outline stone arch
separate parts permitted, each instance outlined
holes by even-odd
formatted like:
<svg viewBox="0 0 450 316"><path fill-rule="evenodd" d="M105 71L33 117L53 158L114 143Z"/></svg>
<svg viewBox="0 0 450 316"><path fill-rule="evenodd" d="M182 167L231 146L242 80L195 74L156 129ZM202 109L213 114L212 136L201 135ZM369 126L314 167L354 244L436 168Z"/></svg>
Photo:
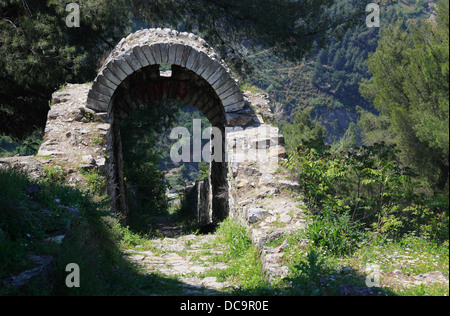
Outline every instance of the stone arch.
<svg viewBox="0 0 450 316"><path fill-rule="evenodd" d="M233 114L245 108L245 103L243 95L229 69L219 60L214 50L202 39L193 34L183 33L167 29L147 29L133 33L119 43L111 53L101 68L89 92L87 104L89 108L98 112L107 112L110 117L113 111L111 101L117 89L127 77L144 68L164 64L171 64L191 71L205 80L216 93L225 114ZM214 117L209 120L214 122Z"/></svg>
<svg viewBox="0 0 450 316"><path fill-rule="evenodd" d="M193 34L179 32L168 29L147 29L136 32L121 40L104 62L88 94L87 107L97 112L104 113L111 125L109 133L109 178L110 195L116 207L124 213L128 213L123 175L122 151L119 122L138 105L136 98L171 99L181 99L186 103L196 107L207 117L214 127L218 127L222 132L222 162L211 162L209 184L209 220L221 221L228 215L227 173L228 169L225 160L225 127L236 125L236 116L248 116L246 103L243 95L229 69L218 58L214 50L202 39ZM159 71L162 64L170 64L172 72L170 76ZM145 83L141 89L139 83Z"/></svg>

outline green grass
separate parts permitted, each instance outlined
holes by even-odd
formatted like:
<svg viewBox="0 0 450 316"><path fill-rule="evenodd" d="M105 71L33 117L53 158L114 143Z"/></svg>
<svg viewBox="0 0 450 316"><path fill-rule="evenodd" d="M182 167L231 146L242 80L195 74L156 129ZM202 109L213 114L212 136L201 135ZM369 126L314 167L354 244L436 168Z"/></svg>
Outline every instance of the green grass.
<svg viewBox="0 0 450 316"><path fill-rule="evenodd" d="M225 269L218 269L208 274L217 277L219 281L226 281L234 286L233 295L260 295L267 294L269 290L269 284L262 273L262 267L258 251L251 241L248 230L230 218L220 224L216 232L217 238L216 242L226 246L223 254L216 256L214 260L224 262L229 266Z"/></svg>

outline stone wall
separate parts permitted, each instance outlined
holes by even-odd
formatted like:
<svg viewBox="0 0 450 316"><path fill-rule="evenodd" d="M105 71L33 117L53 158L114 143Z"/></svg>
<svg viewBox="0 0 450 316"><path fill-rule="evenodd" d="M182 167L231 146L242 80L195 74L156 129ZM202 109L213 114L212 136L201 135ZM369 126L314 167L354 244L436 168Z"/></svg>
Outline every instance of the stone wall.
<svg viewBox="0 0 450 316"><path fill-rule="evenodd" d="M250 230L252 240L260 252L264 271L270 280L286 276L289 269L279 263L283 255L282 250L285 244L277 247L266 246L281 236L303 228L305 224L300 200L297 196L296 190L298 183L290 178L289 173L284 171L279 162L285 158L284 137L279 133L278 129L267 122L273 119L269 98L263 94L253 94L245 91L245 97L255 112L254 123L244 128L233 128L227 135L228 139L229 171L228 176L230 216L245 226Z"/></svg>

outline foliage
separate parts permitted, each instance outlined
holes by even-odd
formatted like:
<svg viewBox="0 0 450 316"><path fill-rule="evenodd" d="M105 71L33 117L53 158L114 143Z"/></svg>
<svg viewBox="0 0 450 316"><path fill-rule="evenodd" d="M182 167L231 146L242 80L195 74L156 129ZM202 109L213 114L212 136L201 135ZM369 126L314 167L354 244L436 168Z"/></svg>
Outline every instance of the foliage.
<svg viewBox="0 0 450 316"><path fill-rule="evenodd" d="M2 193L0 197L0 226L1 234L0 247L2 255L0 259L0 280L12 275L16 275L30 268L30 262L26 259L28 254L50 255L55 257L60 255L58 245L44 242L46 238L66 234L68 226L85 221L85 224L97 217L101 212L102 206L93 202L83 192L44 181L31 181L23 172L12 170L0 170L0 189ZM21 294L29 294L44 293L52 290L52 284L48 284L53 280L44 280L45 288L31 288ZM71 211L67 211L68 208L76 209L80 212ZM79 253L73 253L79 256L78 260L84 257ZM4 295L3 288L0 292Z"/></svg>
<svg viewBox="0 0 450 316"><path fill-rule="evenodd" d="M131 209L131 218L143 228L148 224L148 216L151 214L162 214L168 210L168 201L166 195L166 185L164 175L159 168L160 154L164 149L157 146L157 141L158 133L161 133L170 126L178 109L179 103L163 102L164 103L146 107L136 110L127 117L121 124L121 131L123 151L124 167L124 174L125 180L129 189L128 192L129 205Z"/></svg>
<svg viewBox="0 0 450 316"><path fill-rule="evenodd" d="M252 244L252 243L247 230L242 226L237 223L231 219L227 219L220 224L216 232L220 242L224 244L228 247L226 254L228 259L235 259L241 257L248 249Z"/></svg>
<svg viewBox="0 0 450 316"><path fill-rule="evenodd" d="M65 175L61 167L57 166L43 166L43 170L45 174L46 180L52 183L60 183L64 181L65 177Z"/></svg>
<svg viewBox="0 0 450 316"><path fill-rule="evenodd" d="M209 43L218 48L219 53L229 60L234 60L235 68L239 70L239 64L245 64L245 60L239 59L249 50L254 51L260 47L269 48L274 48L277 55L298 61L305 57L317 46L323 46L331 38L339 36L345 28L358 22L360 17L364 14L365 5L368 1L360 1L356 6L349 3L341 5L339 1L327 0L302 0L294 2L290 1L268 0L222 0L211 2L205 1L189 2L188 6L184 2L172 1L133 1L132 8L136 10L141 21L146 22L155 27L162 27L158 23L163 15L166 25L171 23L177 30L198 31ZM164 16L166 12L171 12L170 16Z"/></svg>
<svg viewBox="0 0 450 316"><path fill-rule="evenodd" d="M364 12L364 5L329 9L336 0L303 0L294 2L274 0L242 1L191 1L187 4L183 1L158 1L104 0L100 1L82 0L76 2L80 7L80 27L67 28L65 21L69 13L65 11L67 0L8 0L0 3L0 127L2 132L22 137L34 128L44 128L51 93L67 82L84 82L92 80L103 56L134 28L147 27L170 27L183 31L191 31L203 36L217 49L224 59L231 62L237 70L242 70L245 63L241 58L247 50L253 47L276 47L277 54L293 60L300 60L311 52L317 45L322 46L331 38L338 37L342 30L356 22Z"/></svg>
<svg viewBox="0 0 450 316"><path fill-rule="evenodd" d="M334 154L327 150L319 151L303 146L298 147L298 150L290 154L289 161L285 165L298 176L300 188L308 208L314 216L317 225L334 228L347 223L355 225L358 220L365 227L371 227L380 233L395 236L400 236L406 232L413 231L439 239L448 238L448 195L431 197L424 194L421 184L410 169L401 165L394 147L384 144L376 144L370 147L353 148L353 151Z"/></svg>
<svg viewBox="0 0 450 316"><path fill-rule="evenodd" d="M323 249L332 254L344 256L353 252L360 241L362 237L362 233L358 229L360 225L357 223L351 221L351 217L348 213L341 214L333 212L328 209L324 209L322 212L311 218L305 230L305 236L311 244L309 245L318 249Z"/></svg>
<svg viewBox="0 0 450 316"><path fill-rule="evenodd" d="M117 10L126 12L125 4L123 0L105 1L78 0L81 12L79 29L66 27L65 20L68 14L65 10L68 1L56 0L39 0L33 1L9 0L0 2L0 131L22 138L33 130L44 126L48 109L48 101L55 90L65 82L85 82L92 79L99 61L105 52L123 36L129 21L127 15L117 14Z"/></svg>
<svg viewBox="0 0 450 316"><path fill-rule="evenodd" d="M101 172L95 169L91 169L91 170L80 171L85 178L86 182L87 182L89 191L93 194L97 196L101 196L105 193L106 189L106 181L105 177L101 174Z"/></svg>
<svg viewBox="0 0 450 316"><path fill-rule="evenodd" d="M42 136L40 131L35 131L29 136L22 140L19 140L13 137L5 135L0 135L0 157L10 157L18 155L21 156L29 156L34 155L37 153L42 142Z"/></svg>
<svg viewBox="0 0 450 316"><path fill-rule="evenodd" d="M324 261L316 251L313 249L307 253L306 258L295 265L291 265L290 270L290 275L288 279L291 283L293 288L298 294L306 296L311 296L320 294L318 288L320 288L320 274L324 272L323 265L324 265Z"/></svg>
<svg viewBox="0 0 450 316"><path fill-rule="evenodd" d="M285 137L286 143L286 149L290 151L294 150L298 144L304 144L311 148L315 148L319 150L324 147L324 141L326 132L325 128L321 126L317 123L312 121L310 115L305 112L300 112L295 116L293 124L285 124L283 132Z"/></svg>
<svg viewBox="0 0 450 316"><path fill-rule="evenodd" d="M440 1L438 7L438 15L437 24L425 21L419 24L407 24L400 20L383 32L377 51L369 60L368 64L370 70L373 74L373 79L361 87L363 94L373 99L374 104L384 116L389 118L389 130L400 151L400 155L404 163L415 168L416 172L429 181L436 191L448 191L448 184L449 130L449 54L448 46L449 40L448 1Z"/></svg>

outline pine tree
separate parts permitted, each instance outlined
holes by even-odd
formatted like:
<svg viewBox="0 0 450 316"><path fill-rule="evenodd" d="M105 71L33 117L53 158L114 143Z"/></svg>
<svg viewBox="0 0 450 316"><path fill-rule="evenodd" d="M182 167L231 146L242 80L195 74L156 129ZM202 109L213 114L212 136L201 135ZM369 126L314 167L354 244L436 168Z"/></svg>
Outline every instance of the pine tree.
<svg viewBox="0 0 450 316"><path fill-rule="evenodd" d="M380 111L390 119L390 129L395 137L395 142L401 151L404 162L415 167L416 171L427 177L436 190L443 190L448 180L449 163L449 38L448 1L440 1L438 8L438 20L436 24L425 22L419 25L406 25L401 21L384 32L380 40L378 50L369 60L369 67L374 76L370 84L363 86L362 91L374 97L374 104Z"/></svg>

